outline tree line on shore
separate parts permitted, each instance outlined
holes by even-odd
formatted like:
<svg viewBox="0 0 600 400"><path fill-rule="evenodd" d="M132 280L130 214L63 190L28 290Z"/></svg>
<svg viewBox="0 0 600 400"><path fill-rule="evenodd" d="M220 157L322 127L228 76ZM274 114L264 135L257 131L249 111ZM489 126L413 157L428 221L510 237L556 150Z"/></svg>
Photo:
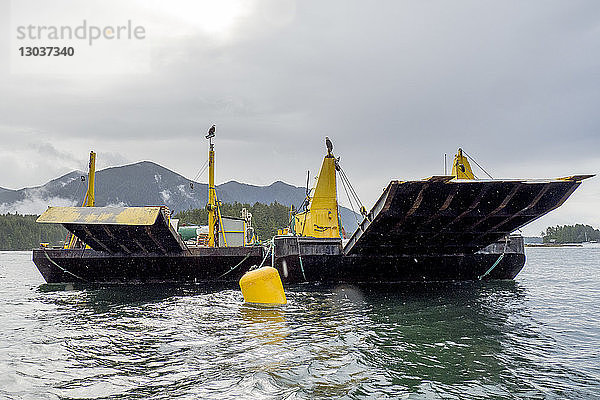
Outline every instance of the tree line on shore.
<svg viewBox="0 0 600 400"><path fill-rule="evenodd" d="M592 241L600 241L600 230L596 229L589 225L577 224L573 225L567 225L551 227L548 227L545 232L542 232L543 243L580 243Z"/></svg>
<svg viewBox="0 0 600 400"><path fill-rule="evenodd" d="M39 247L40 243L48 243L51 245L61 245L66 239L68 232L62 225L56 224L41 224L35 222L39 215L24 215L8 213L0 216L0 250L29 250L33 248Z"/></svg>

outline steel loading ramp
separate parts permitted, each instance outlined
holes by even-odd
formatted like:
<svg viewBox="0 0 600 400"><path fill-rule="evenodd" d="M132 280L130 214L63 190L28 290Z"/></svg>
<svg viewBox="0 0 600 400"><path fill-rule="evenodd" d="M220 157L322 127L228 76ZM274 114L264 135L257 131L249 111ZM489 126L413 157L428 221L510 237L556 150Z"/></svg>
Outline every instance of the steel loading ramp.
<svg viewBox="0 0 600 400"><path fill-rule="evenodd" d="M594 175L582 175L554 180L535 181L503 180L452 180L453 176L436 176L420 181L391 181L369 214L360 225L344 248L344 254L375 255L385 256L431 254L470 254L479 250L558 207L570 196L583 180Z"/></svg>
<svg viewBox="0 0 600 400"><path fill-rule="evenodd" d="M162 207L156 206L154 207L49 207L36 221L40 223L59 223L93 249L113 254L120 253L128 254L137 253L147 254L154 253L160 254L177 253L187 248L177 233L170 225L166 214Z"/></svg>

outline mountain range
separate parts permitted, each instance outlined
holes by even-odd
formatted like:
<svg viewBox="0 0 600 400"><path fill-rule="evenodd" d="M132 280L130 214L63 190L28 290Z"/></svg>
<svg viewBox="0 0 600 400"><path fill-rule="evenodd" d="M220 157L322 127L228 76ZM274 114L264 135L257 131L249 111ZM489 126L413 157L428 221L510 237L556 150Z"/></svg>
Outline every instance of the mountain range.
<svg viewBox="0 0 600 400"><path fill-rule="evenodd" d="M164 167L149 161L141 162L97 171L95 175L95 206L129 206L166 205L173 212L205 207L207 200L208 185L190 180ZM49 206L66 206L81 205L87 188L87 174L80 171L73 171L41 186L13 190L0 187L0 213L40 214ZM300 206L305 196L305 188L295 186L279 181L267 186L257 186L233 181L216 186L218 199L224 203L236 202L253 204L257 202L267 204L275 202L285 205ZM341 221L346 231L351 232L358 226L353 211L340 206Z"/></svg>

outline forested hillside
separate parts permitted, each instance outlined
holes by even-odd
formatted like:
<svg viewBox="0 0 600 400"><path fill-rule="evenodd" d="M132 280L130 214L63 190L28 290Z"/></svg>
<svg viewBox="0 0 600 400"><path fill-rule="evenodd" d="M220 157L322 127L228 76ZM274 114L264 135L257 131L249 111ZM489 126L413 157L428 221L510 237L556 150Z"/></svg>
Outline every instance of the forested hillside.
<svg viewBox="0 0 600 400"><path fill-rule="evenodd" d="M37 215L4 214L0 216L0 250L28 250L39 246L40 243L48 243L51 245L60 245L65 239L68 231L60 225L52 224L40 224L36 223Z"/></svg>
<svg viewBox="0 0 600 400"><path fill-rule="evenodd" d="M600 230L592 228L592 226L580 224L568 225L552 227L548 227L545 233L542 234L544 243L580 243L590 241L600 241Z"/></svg>

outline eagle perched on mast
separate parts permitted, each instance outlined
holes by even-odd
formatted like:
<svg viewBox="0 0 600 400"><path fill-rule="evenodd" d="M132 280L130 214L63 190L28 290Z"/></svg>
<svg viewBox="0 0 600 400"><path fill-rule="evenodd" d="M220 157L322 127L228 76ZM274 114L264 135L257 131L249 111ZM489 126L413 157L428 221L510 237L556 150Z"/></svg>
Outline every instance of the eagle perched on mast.
<svg viewBox="0 0 600 400"><path fill-rule="evenodd" d="M329 156L332 156L333 145L330 139L326 136L325 140Z"/></svg>
<svg viewBox="0 0 600 400"><path fill-rule="evenodd" d="M214 124L213 124L209 130L207 135L206 136L207 139L209 139L215 136L215 134L216 128Z"/></svg>

